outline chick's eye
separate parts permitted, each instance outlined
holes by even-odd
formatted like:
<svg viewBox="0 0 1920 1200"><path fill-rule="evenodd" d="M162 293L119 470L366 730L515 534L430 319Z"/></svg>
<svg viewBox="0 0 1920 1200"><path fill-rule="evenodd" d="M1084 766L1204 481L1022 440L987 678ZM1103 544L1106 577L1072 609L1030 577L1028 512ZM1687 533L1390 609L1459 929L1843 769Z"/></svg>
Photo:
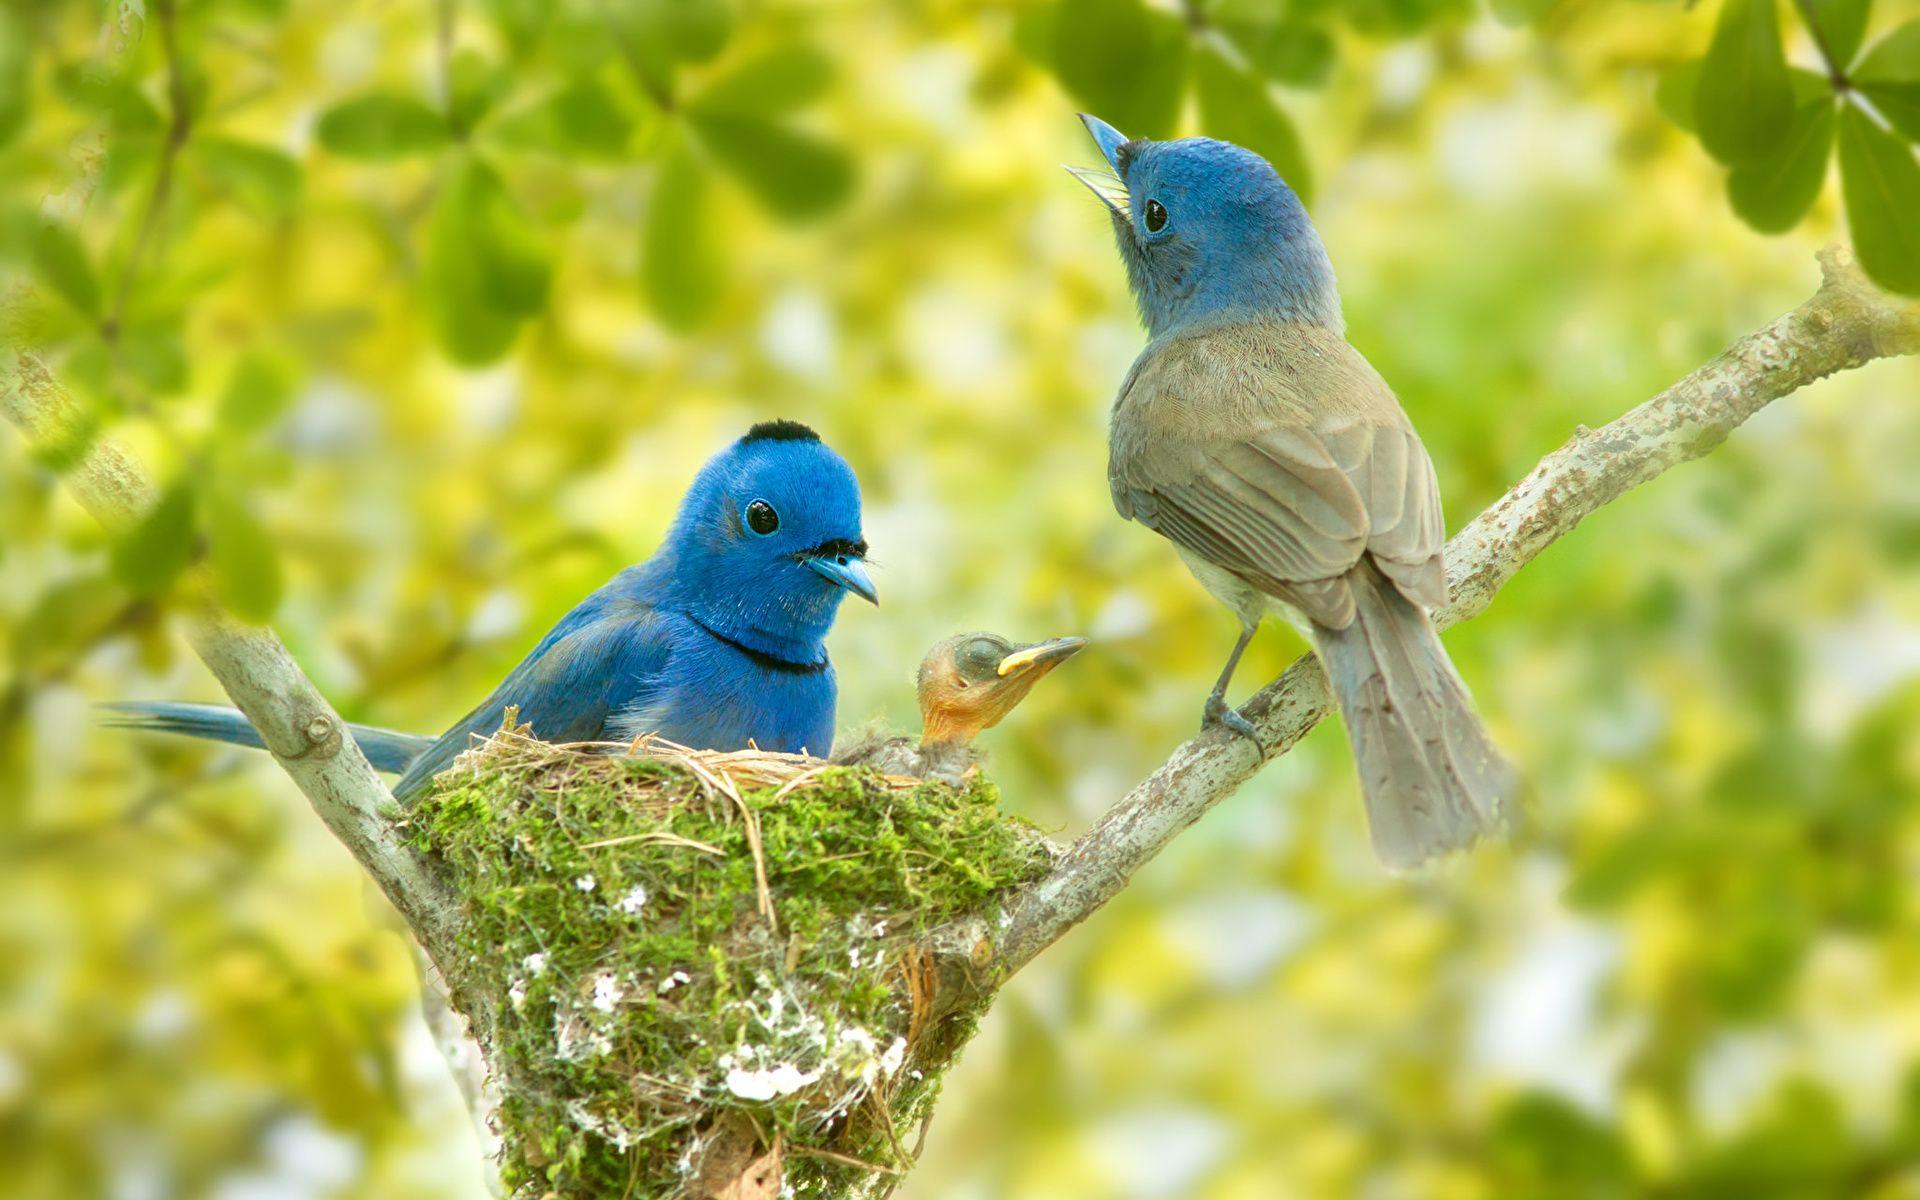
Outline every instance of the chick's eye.
<svg viewBox="0 0 1920 1200"><path fill-rule="evenodd" d="M755 533L761 535L770 535L779 528L779 517L773 506L763 500L754 500L747 507L746 518L749 528Z"/></svg>
<svg viewBox="0 0 1920 1200"><path fill-rule="evenodd" d="M1152 233L1157 232L1164 228L1168 220L1168 212L1161 203L1153 199L1149 199L1146 204L1145 215L1145 226L1148 232Z"/></svg>

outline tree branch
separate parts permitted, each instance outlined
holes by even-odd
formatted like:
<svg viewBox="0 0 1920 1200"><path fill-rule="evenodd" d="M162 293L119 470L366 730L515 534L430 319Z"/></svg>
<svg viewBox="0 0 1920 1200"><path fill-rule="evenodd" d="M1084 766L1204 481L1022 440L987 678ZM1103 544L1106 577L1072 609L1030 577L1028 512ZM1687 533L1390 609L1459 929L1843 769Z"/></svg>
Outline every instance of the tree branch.
<svg viewBox="0 0 1920 1200"><path fill-rule="evenodd" d="M188 621L188 640L233 701L260 732L277 761L298 786L322 820L380 887L432 955L448 954L459 912L457 898L428 862L404 844L387 817L393 798L345 730L345 725L268 628L245 626L202 604ZM0 413L19 428L38 457L65 466L65 480L82 505L112 533L125 533L154 502L155 490L137 463L116 445L94 435L93 425L34 353L12 351L0 360Z"/></svg>
<svg viewBox="0 0 1920 1200"><path fill-rule="evenodd" d="M1452 602L1434 616L1442 628L1480 614L1510 577L1584 518L1628 490L1711 450L1766 404L1828 375L1884 357L1920 353L1920 306L1889 297L1867 282L1844 249L1830 248L1820 255L1824 282L1815 296L1599 431L1584 428L1451 539L1446 549ZM1332 708L1326 679L1315 658L1307 654L1239 710L1254 723L1268 751L1264 757L1247 739L1212 731L1190 740L1102 816L1071 848L1053 873L1015 898L997 935L996 964L1003 972L1015 971L1121 891L1134 874L1177 836L1315 726Z"/></svg>

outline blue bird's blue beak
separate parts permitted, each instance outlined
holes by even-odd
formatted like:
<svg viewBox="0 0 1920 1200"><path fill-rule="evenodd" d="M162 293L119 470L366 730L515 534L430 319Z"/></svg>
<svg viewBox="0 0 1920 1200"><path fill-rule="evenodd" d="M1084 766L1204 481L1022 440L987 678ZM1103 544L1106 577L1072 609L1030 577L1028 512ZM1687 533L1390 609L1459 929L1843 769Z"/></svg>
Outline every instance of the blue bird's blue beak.
<svg viewBox="0 0 1920 1200"><path fill-rule="evenodd" d="M861 559L843 554L809 554L802 559L805 565L833 584L877 606L878 602L877 591Z"/></svg>
<svg viewBox="0 0 1920 1200"><path fill-rule="evenodd" d="M1120 167L1118 156L1119 150L1129 139L1115 128L1091 114L1081 113L1079 117L1096 143L1107 163L1117 173Z"/></svg>
<svg viewBox="0 0 1920 1200"><path fill-rule="evenodd" d="M1124 221L1128 216L1130 197L1124 180L1119 173L1119 151L1128 141L1126 136L1110 125L1089 114L1081 113L1080 118L1097 145L1111 170L1104 172L1071 166L1065 168L1102 201L1113 215Z"/></svg>

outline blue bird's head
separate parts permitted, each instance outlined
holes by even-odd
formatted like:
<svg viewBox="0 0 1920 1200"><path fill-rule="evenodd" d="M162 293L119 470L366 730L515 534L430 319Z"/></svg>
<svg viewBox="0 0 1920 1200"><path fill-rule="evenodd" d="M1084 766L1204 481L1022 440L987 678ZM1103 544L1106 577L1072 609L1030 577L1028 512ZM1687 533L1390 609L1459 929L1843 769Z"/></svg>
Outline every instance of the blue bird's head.
<svg viewBox="0 0 1920 1200"><path fill-rule="evenodd" d="M866 571L859 486L851 467L808 427L788 420L759 424L703 466L684 499L669 533L676 600L709 628L772 654L803 657L825 637L846 593L877 604L877 593Z"/></svg>
<svg viewBox="0 0 1920 1200"><path fill-rule="evenodd" d="M1333 272L1323 245L1297 196L1266 160L1243 147L1204 137L1161 142L1128 138L1106 123L1083 113L1082 118L1113 174L1069 168L1108 208L1135 298L1151 336L1193 325L1262 317L1344 328Z"/></svg>

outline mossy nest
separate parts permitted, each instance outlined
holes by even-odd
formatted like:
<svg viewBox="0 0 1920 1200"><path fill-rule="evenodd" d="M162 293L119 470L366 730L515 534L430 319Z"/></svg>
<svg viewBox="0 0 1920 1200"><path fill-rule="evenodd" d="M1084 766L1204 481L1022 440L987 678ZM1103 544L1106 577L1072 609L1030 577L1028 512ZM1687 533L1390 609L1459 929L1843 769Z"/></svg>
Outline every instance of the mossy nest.
<svg viewBox="0 0 1920 1200"><path fill-rule="evenodd" d="M557 747L506 731L466 756L407 814L412 837L451 868L466 902L460 987L506 1093L500 1113L503 1179L518 1194L654 1198L760 1194L738 1177L755 1155L794 1196L857 1194L910 1164L904 1136L930 1110L943 1073L972 1031L990 989L943 990L928 937L961 917L990 916L1000 893L1043 875L1054 854L1031 824L999 812L995 788L982 778L962 789L787 755L697 753L659 742L616 755Z"/></svg>

